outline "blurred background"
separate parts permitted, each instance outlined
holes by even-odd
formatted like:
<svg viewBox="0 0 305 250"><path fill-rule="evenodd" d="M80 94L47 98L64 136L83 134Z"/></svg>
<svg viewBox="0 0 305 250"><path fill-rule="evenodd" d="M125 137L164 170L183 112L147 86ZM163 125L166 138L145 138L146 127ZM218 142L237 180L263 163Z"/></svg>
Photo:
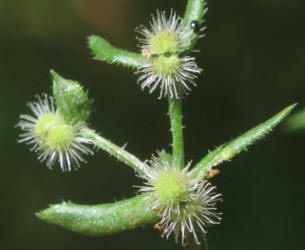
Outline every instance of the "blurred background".
<svg viewBox="0 0 305 250"><path fill-rule="evenodd" d="M149 158L158 149L170 150L170 135L166 100L157 100L157 94L151 95L142 92L136 84L137 77L128 69L92 60L92 55L87 46L87 37L91 34L101 35L116 46L137 51L135 27L140 24L147 25L156 8L169 11L172 7L182 16L187 0L157 0L153 1L133 0L43 0L1 0L0 7L0 182L1 197L0 216L1 230L0 249L63 250L88 249L92 250L109 249L181 249L172 238L168 241L161 239L159 232L149 226L144 228L105 237L89 237L80 235L38 220L33 213L59 202L70 200L76 203L97 204L132 197L137 190L132 186L142 182L134 176L133 170L100 151L76 172L62 173L57 167L51 171L36 160L36 156L26 145L16 143L19 132L14 126L18 123L20 114L29 112L26 103L35 100L35 94L51 93L51 78L48 70L53 69L64 77L80 81L85 86L94 102L94 110L90 122L92 127L117 144L122 145L128 142L127 149L143 160ZM197 62L204 70L191 94L184 102L184 112L186 159L197 162L210 150L262 122L290 104L299 103L297 110L305 106L305 0L258 0L254 1L234 0L210 0L208 4L209 10L206 17L207 37L200 40L196 47L203 52L197 55ZM222 224L209 229L208 239L211 250L304 249L304 173L305 133L287 133L280 125L267 137L237 157L221 166L221 174L212 180L218 187L218 191L225 195L220 209L224 212Z"/></svg>

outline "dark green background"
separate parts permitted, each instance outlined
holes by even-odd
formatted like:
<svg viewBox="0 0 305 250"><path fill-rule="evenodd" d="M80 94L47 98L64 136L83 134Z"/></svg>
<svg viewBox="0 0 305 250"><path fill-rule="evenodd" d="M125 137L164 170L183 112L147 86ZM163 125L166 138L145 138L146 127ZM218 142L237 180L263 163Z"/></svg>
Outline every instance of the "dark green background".
<svg viewBox="0 0 305 250"><path fill-rule="evenodd" d="M36 94L51 93L50 69L54 69L65 77L82 82L95 102L90 124L107 138L120 145L128 142L128 150L144 160L158 149L169 149L170 137L166 101L142 92L136 84L137 77L130 70L92 60L92 56L86 44L86 37L91 34L100 34L117 46L137 50L134 28L139 24L147 24L156 8L168 10L173 7L179 14L183 14L186 0L155 1L131 0L76 0L72 1L48 0L2 0L0 4L0 153L1 226L0 249L62 250L139 249L181 249L172 239L168 241L160 238L160 233L148 226L144 230L140 229L115 235L95 238L83 236L40 221L34 216L34 212L64 200L70 200L77 203L97 204L133 196L137 190L132 185L141 183L131 169L100 151L88 159L88 163L77 172L63 173L57 168L51 171L37 161L35 155L23 144L16 143L19 132L14 126L18 122L20 113L29 113L26 102L33 101ZM236 0L210 0L207 17L207 37L199 41L197 48L203 52L197 55L199 64L204 70L191 94L184 102L184 112L186 159L196 162L217 145L229 140L270 117L289 104L299 102L298 110L305 105L305 0L258 0L254 1ZM225 197L220 209L224 212L222 224L209 229L208 237L211 250L304 249L304 171L305 133L289 134L284 132L283 127L278 127L271 135L230 162L222 165L222 174L213 180Z"/></svg>

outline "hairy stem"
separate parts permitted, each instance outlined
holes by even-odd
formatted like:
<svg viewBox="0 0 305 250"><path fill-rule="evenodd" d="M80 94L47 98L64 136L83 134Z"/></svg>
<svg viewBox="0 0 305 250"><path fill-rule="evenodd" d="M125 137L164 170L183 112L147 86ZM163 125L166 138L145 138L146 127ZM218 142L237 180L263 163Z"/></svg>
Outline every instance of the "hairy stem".
<svg viewBox="0 0 305 250"><path fill-rule="evenodd" d="M182 170L185 166L184 159L184 143L183 136L182 113L182 103L181 99L169 98L169 109L170 121L172 136L172 144L173 164L178 164ZM205 11L204 10L206 5L205 0L188 0L184 17L185 24L190 25L192 21L197 21L200 25L202 22ZM186 52L187 55L191 51L195 44L199 36L198 35L192 40L190 48Z"/></svg>
<svg viewBox="0 0 305 250"><path fill-rule="evenodd" d="M120 147L116 145L110 141L104 138L97 134L94 130L87 129L83 131L83 136L88 139L92 140L92 141L96 147L101 149L107 152L111 155L115 157L120 161L131 167L136 171L140 173L144 173L145 168L148 168L148 166L136 157L130 153L125 150L124 151L124 147Z"/></svg>
<svg viewBox="0 0 305 250"><path fill-rule="evenodd" d="M184 21L186 25L190 25L192 21L196 21L201 25L202 25L204 16L206 11L206 1L204 0L188 0L184 16ZM188 51L189 52L192 50L196 43L199 37L199 34L198 34L192 39L191 44L191 45Z"/></svg>
<svg viewBox="0 0 305 250"><path fill-rule="evenodd" d="M182 103L181 99L171 98L169 98L169 109L170 123L172 135L172 156L173 154L172 163L175 165L179 165L182 170L184 167L184 142L183 135L182 114Z"/></svg>

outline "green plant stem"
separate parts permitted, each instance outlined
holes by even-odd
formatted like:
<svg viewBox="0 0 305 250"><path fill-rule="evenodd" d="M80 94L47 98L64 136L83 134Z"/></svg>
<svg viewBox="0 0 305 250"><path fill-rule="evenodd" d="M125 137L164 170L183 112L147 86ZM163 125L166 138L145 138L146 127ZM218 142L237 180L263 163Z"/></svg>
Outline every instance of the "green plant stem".
<svg viewBox="0 0 305 250"><path fill-rule="evenodd" d="M98 235L111 234L149 224L159 221L157 212L151 210L152 199L144 195L140 195L133 198L112 203L93 206L72 204L71 202L54 205L36 214L41 219L50 223L65 227L70 230L89 235ZM269 132L292 111L295 105L291 105L264 123L245 133L236 139L217 148L202 159L194 168L196 177L206 178L208 170L220 163L233 157L264 136ZM92 48L96 55L101 60L121 64L129 67L136 68L140 66L143 59L140 55L132 54L113 48L101 38L92 38ZM178 162L181 167L184 167L184 149L182 125L182 106L181 101L174 98L169 100L169 110L171 129L173 140L173 160ZM92 140L95 146L104 150L126 164L132 167L139 172L143 172L147 165L128 152L100 136L93 130L87 129L83 131L85 137ZM201 0L188 0L185 16L188 25L194 19L201 23L204 13L205 1ZM164 152L161 156L170 160L172 158ZM192 46L196 43L196 39L192 41ZM205 239L204 241L205 247L208 249ZM192 248L197 246L191 244ZM107 51L103 51L106 46Z"/></svg>
<svg viewBox="0 0 305 250"><path fill-rule="evenodd" d="M177 164L182 170L185 166L184 157L184 141L183 136L182 113L182 100L174 98L169 98L169 107L170 123L172 135L172 156L173 154L172 163ZM188 0L184 17L185 24L188 25L194 20L201 24L204 14L205 4L205 0ZM187 50L186 54L190 52L194 46L198 38L197 34L196 37L192 40L190 48Z"/></svg>
<svg viewBox="0 0 305 250"><path fill-rule="evenodd" d="M124 149L123 147L120 147L116 145L110 141L97 134L94 130L86 129L83 132L83 136L88 139L92 140L92 141L96 147L101 149L107 152L111 155L115 157L127 165L133 168L136 172L140 173L144 173L145 168L148 168L148 166L133 155L125 150Z"/></svg>
<svg viewBox="0 0 305 250"><path fill-rule="evenodd" d="M184 16L184 20L185 24L189 26L190 25L192 21L197 21L201 26L203 22L203 18L205 14L206 2L205 0L188 0ZM194 47L199 37L199 34L198 34L192 39L191 44L191 45L188 51L187 50L188 54Z"/></svg>
<svg viewBox="0 0 305 250"><path fill-rule="evenodd" d="M172 137L172 153L173 157L172 160L172 164L176 165L176 164L180 166L181 169L185 168L184 167L184 142L183 135L182 114L182 103L181 99L171 98L169 97L168 101L169 103L169 110L170 122Z"/></svg>

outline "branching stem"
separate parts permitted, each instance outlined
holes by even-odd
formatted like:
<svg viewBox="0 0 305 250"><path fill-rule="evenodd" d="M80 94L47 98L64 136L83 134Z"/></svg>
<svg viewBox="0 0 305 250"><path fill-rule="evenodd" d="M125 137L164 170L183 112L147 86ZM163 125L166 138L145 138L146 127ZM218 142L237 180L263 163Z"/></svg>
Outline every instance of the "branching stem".
<svg viewBox="0 0 305 250"><path fill-rule="evenodd" d="M148 168L148 166L132 154L128 152L123 148L125 147L120 147L116 145L110 141L97 134L94 130L86 129L83 134L85 138L92 140L92 141L96 147L101 149L107 152L111 155L115 157L120 161L131 167L136 171L143 174L145 168Z"/></svg>
<svg viewBox="0 0 305 250"><path fill-rule="evenodd" d="M77 232L90 235L100 235L111 234L157 222L159 218L157 211L153 211L150 207L154 197L153 196L139 195L135 197L117 202L93 206L65 203L54 205L49 208L37 213L38 217L50 223L56 224ZM267 134L287 116L291 112L295 105L291 105L264 123L250 130L234 140L220 146L206 156L193 167L193 171L196 171L193 178L207 178L210 170L215 166L224 161L228 161L258 140L262 138ZM91 48L98 59L111 63L115 63L137 69L148 59L142 56L142 55L115 48L102 38L92 36L89 41ZM177 164L184 169L184 146L182 116L182 99L169 98L169 107L170 123L172 135L172 156L173 164ZM91 140L96 147L102 149L134 169L136 171L143 174L148 166L136 157L125 150L124 147L120 147L99 135L93 130L86 128L83 132L82 136ZM184 17L185 25L190 25L193 20L202 24L206 6L205 0L188 0ZM193 242L192 235L188 236L189 243L186 250L199 249L201 248ZM186 54L190 52L195 44L199 36L198 35L191 41L191 45ZM204 247L208 250L206 239L203 239Z"/></svg>
<svg viewBox="0 0 305 250"><path fill-rule="evenodd" d="M172 145L173 163L179 165L181 169L185 167L184 158L184 143L183 136L182 113L182 100L174 98L169 98L169 109L170 121L172 136ZM184 17L185 24L188 25L194 20L201 24L202 22L205 11L205 7L206 5L205 0L188 0ZM198 38L198 34L192 41L189 50L186 52L188 53L192 50Z"/></svg>

